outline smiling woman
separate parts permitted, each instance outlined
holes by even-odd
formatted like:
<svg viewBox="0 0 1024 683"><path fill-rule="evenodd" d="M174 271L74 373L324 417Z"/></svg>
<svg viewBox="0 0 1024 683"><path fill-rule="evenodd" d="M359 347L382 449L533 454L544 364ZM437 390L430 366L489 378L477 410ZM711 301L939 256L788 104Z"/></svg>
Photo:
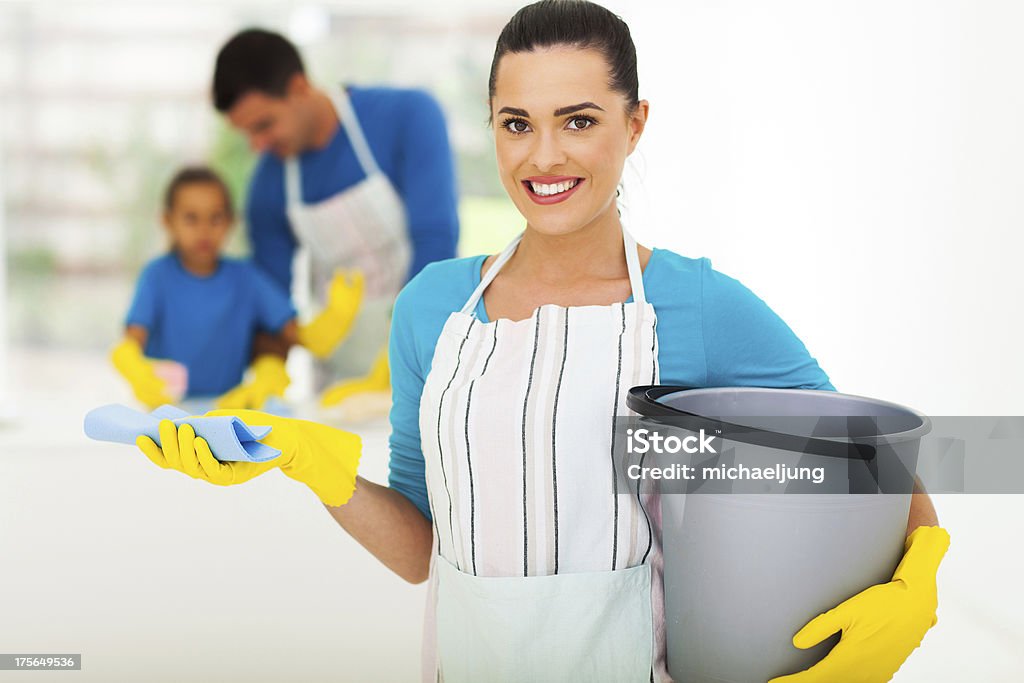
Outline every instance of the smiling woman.
<svg viewBox="0 0 1024 683"><path fill-rule="evenodd" d="M635 52L627 25L610 11L585 0L543 0L519 10L498 37L488 88L498 166L503 185L525 221L524 230L499 254L448 260L429 265L403 289L395 305L390 344L393 393L388 487L357 479L351 501L328 509L340 525L395 572L412 581L430 580L424 681L670 681L665 652L659 499L653 494L620 495L612 457L615 419L626 414L629 387L663 382L693 387L744 385L833 390L828 378L795 334L766 304L737 281L712 269L708 261L637 245L620 221L615 199L623 167L643 133L650 105L639 99ZM329 440L281 443L289 468L339 480L351 475ZM923 631L888 649L885 666L899 666ZM926 498L915 497L917 519L934 524ZM838 672L851 666L833 661L828 675Z"/></svg>
<svg viewBox="0 0 1024 683"><path fill-rule="evenodd" d="M499 175L506 191L528 224L518 259L513 258L484 298L497 317L524 318L543 303L574 305L593 303L608 304L628 298L631 289L621 251L622 230L614 197L626 158L633 152L645 126L648 109L647 101L634 101L635 80L631 91L622 92L609 85L609 60L599 48L554 44L517 52L508 52L494 62L491 99ZM605 247L608 253L576 263L582 268L577 273L554 264L563 274L533 296L523 296L541 274L530 267L543 264L558 251L569 251L588 258L590 249ZM556 284L568 273L571 290L559 287L552 302L550 284ZM651 252L640 249L641 266L645 266ZM532 254L540 260L523 257Z"/></svg>
<svg viewBox="0 0 1024 683"><path fill-rule="evenodd" d="M499 171L506 190L533 228L545 232L564 231L589 218L581 213L591 211L590 220L598 219L614 206L606 182L619 183L615 172L633 150L646 122L647 102L624 112L621 94L608 91L604 105L590 101L561 105L607 79L606 61L599 51L559 47L539 51L511 54L501 60L500 89L492 101L500 122L496 137ZM548 206L561 202L573 195L581 195L581 201L573 204L574 216L549 211L535 212L528 202Z"/></svg>

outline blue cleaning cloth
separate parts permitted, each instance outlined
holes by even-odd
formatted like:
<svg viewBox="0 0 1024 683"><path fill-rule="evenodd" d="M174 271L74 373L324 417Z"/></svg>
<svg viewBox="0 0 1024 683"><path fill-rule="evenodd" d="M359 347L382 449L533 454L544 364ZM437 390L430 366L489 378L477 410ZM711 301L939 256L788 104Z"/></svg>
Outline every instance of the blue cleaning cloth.
<svg viewBox="0 0 1024 683"><path fill-rule="evenodd" d="M87 436L93 439L134 445L138 435L146 435L160 445L159 424L162 419L171 419L176 425L191 424L197 436L206 440L215 458L221 461L265 462L280 455L281 451L258 442L270 433L272 428L268 426L249 426L239 418L232 416L193 416L173 406L165 405L148 414L117 404L111 404L91 410L84 418L84 429Z"/></svg>

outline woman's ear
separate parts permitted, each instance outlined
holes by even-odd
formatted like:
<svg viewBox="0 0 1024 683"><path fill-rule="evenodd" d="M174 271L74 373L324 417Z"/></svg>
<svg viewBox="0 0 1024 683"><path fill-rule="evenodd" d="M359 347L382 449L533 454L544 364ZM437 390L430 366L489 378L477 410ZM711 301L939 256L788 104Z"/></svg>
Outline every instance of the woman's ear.
<svg viewBox="0 0 1024 683"><path fill-rule="evenodd" d="M630 133L628 147L627 156L633 152L645 128L649 112L649 104L647 100L640 100L637 105L629 116L628 123Z"/></svg>

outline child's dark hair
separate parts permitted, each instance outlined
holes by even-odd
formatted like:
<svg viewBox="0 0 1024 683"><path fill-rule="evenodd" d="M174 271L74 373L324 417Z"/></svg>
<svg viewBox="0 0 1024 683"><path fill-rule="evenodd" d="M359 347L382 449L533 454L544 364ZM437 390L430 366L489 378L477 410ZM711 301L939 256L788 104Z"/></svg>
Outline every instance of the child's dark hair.
<svg viewBox="0 0 1024 683"><path fill-rule="evenodd" d="M210 168L203 166L187 166L177 172L169 183L164 196L164 210L169 213L173 208L178 190L186 185L195 184L214 184L219 188L223 195L227 212L230 217L234 217L234 209L230 190L222 178Z"/></svg>
<svg viewBox="0 0 1024 683"><path fill-rule="evenodd" d="M236 34L222 47L217 56L212 88L214 107L221 112L227 112L247 93L255 91L279 98L285 95L289 81L296 74L304 73L304 68L299 54L294 45L280 34L260 29L247 29Z"/></svg>
<svg viewBox="0 0 1024 683"><path fill-rule="evenodd" d="M609 66L609 87L627 98L627 111L633 111L639 102L636 52L628 27L622 19L606 8L586 0L540 0L521 9L510 19L498 38L489 76L489 98L494 98L498 64L504 54L527 52L537 49L563 45L596 50L602 54Z"/></svg>

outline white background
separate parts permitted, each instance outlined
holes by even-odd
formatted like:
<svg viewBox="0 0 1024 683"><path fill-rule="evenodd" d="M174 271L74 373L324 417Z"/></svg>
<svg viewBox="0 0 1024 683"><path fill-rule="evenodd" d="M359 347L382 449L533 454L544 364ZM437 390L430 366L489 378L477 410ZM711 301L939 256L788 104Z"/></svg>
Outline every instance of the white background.
<svg viewBox="0 0 1024 683"><path fill-rule="evenodd" d="M1020 265L1024 246L1024 90L1020 87L1024 57L1024 3L987 1L861 2L689 2L625 9L640 56L641 96L651 101L651 117L638 162L651 220L636 224L636 232L685 254L709 256L716 268L741 280L765 300L795 329L840 391L902 402L934 415L1020 415L1024 411L1022 343L1024 339L1024 271ZM937 496L940 522L950 530L953 543L940 572L940 621L894 681L1018 681L1024 672L1024 607L1021 496Z"/></svg>
<svg viewBox="0 0 1024 683"><path fill-rule="evenodd" d="M1024 317L1021 227L1024 223L1024 91L1019 86L1024 55L1024 5L1012 2L866 2L690 2L628 11L641 64L641 96L650 100L652 113L639 164L651 219L635 227L650 240L689 255L710 256L715 267L746 283L794 328L841 391L902 402L934 415L1022 414ZM940 572L940 622L894 680L900 681L1019 680L1024 668L1019 646L1024 640L1021 496L938 496L939 521L951 531L952 546Z"/></svg>

